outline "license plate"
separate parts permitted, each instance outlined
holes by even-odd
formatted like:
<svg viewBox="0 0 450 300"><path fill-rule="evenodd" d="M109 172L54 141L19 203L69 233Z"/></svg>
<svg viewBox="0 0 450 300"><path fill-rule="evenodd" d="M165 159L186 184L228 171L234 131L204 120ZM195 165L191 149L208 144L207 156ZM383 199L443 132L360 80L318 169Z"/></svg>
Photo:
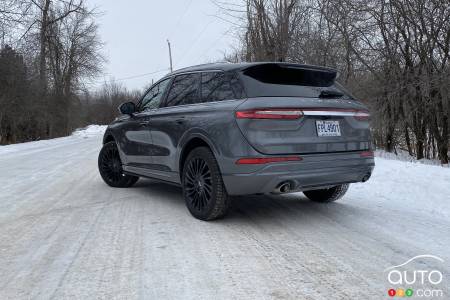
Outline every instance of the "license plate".
<svg viewBox="0 0 450 300"><path fill-rule="evenodd" d="M316 121L316 125L317 131L318 136L321 137L326 136L324 137L335 136L341 136L339 121Z"/></svg>

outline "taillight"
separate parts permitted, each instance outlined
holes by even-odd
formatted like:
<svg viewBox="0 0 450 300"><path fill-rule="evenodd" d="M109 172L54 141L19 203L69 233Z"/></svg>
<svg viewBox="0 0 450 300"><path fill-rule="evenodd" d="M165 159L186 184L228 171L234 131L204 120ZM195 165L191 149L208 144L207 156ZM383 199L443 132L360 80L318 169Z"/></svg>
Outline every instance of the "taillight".
<svg viewBox="0 0 450 300"><path fill-rule="evenodd" d="M365 151L360 153L360 157L367 158L373 158L374 156L374 152L372 151Z"/></svg>
<svg viewBox="0 0 450 300"><path fill-rule="evenodd" d="M253 158L243 158L236 160L236 164L240 165L245 164L265 164L279 162L297 161L301 161L302 159L301 157L297 156L290 156L288 157L273 157Z"/></svg>
<svg viewBox="0 0 450 300"><path fill-rule="evenodd" d="M266 108L264 109L255 109L251 110L237 111L235 114L237 119L284 119L289 120L298 119L304 116L353 116L356 120L361 121L365 121L369 120L370 116L369 111L349 109L331 108Z"/></svg>
<svg viewBox="0 0 450 300"><path fill-rule="evenodd" d="M260 109L240 111L236 111L236 118L241 119L299 119L303 114L302 110L299 109L277 108L275 109Z"/></svg>
<svg viewBox="0 0 450 300"><path fill-rule="evenodd" d="M370 116L370 114L366 111L356 111L354 114L354 118L358 120L359 121L365 121L369 120Z"/></svg>

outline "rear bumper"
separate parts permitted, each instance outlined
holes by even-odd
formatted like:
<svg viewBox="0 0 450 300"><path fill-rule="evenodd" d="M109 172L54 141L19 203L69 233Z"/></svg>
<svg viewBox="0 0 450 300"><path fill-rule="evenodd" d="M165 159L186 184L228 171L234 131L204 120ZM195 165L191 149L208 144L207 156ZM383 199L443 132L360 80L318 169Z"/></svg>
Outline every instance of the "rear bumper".
<svg viewBox="0 0 450 300"><path fill-rule="evenodd" d="M291 192L296 191L302 191L327 187L340 184L349 183L360 182L373 172L374 164L374 158L361 158L359 153L351 153L325 154L302 156L303 160L299 162L290 162L269 164L264 166L257 171L249 173L245 173L223 174L223 180L229 195L243 195L274 192L281 183L289 182L291 187Z"/></svg>

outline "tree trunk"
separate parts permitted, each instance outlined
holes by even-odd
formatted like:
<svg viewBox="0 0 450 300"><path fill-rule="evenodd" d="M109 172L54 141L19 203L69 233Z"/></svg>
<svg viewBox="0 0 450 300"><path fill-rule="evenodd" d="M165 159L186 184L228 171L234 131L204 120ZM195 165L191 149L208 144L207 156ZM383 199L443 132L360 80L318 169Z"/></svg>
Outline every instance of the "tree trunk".
<svg viewBox="0 0 450 300"><path fill-rule="evenodd" d="M417 160L423 159L424 157L424 145L423 140L419 140L419 138L416 142L416 156Z"/></svg>
<svg viewBox="0 0 450 300"><path fill-rule="evenodd" d="M40 50L39 57L39 78L40 86L42 93L41 97L46 93L47 85L46 61L46 46L47 36L48 22L49 12L51 0L45 0L42 9L42 13L40 23L41 23L39 37Z"/></svg>
<svg viewBox="0 0 450 300"><path fill-rule="evenodd" d="M394 148L393 137L393 132L391 128L388 128L386 133L385 146L385 151L389 152L393 152Z"/></svg>
<svg viewBox="0 0 450 300"><path fill-rule="evenodd" d="M411 156L413 155L412 150L410 138L409 134L408 127L409 126L405 125L404 130L405 140L407 147L409 155Z"/></svg>
<svg viewBox="0 0 450 300"><path fill-rule="evenodd" d="M448 147L447 143L443 143L439 145L438 146L438 152L440 160L442 164L448 164L449 162L448 151Z"/></svg>

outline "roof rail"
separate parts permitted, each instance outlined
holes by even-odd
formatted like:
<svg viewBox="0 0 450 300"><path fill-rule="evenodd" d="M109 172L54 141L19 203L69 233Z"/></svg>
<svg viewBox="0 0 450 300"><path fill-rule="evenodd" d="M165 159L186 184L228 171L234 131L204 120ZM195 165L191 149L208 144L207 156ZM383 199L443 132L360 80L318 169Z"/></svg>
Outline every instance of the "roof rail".
<svg viewBox="0 0 450 300"><path fill-rule="evenodd" d="M190 69L193 68L206 66L210 65L221 64L227 63L232 64L232 63L225 61L217 61L219 62L208 63L200 64L187 67L186 67L172 71L175 72L182 71L186 69Z"/></svg>

